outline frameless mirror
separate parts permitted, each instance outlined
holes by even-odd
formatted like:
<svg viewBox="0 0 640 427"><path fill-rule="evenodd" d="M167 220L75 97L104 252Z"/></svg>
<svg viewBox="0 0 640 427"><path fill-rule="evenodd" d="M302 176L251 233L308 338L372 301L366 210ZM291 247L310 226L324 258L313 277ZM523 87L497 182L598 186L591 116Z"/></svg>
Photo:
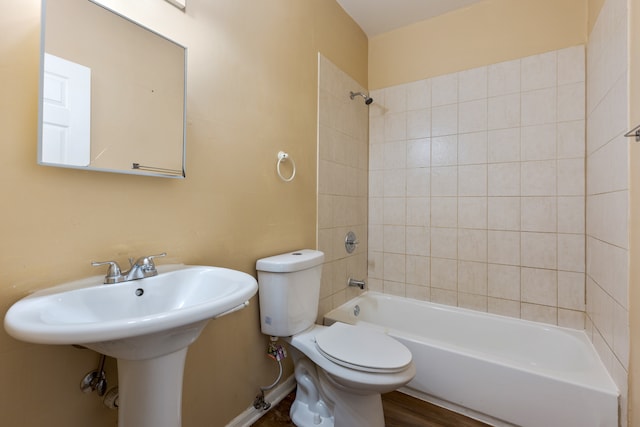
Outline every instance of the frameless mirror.
<svg viewBox="0 0 640 427"><path fill-rule="evenodd" d="M38 163L44 165L121 173L170 177L184 177L186 115L185 111L186 91L186 48L90 0L42 0L42 34L40 83L38 149Z"/></svg>

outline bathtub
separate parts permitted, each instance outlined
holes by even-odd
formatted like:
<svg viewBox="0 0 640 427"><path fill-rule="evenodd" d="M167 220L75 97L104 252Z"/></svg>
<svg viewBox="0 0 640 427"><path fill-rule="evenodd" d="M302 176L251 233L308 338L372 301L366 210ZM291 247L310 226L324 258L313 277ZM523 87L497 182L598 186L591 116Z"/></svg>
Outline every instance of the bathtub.
<svg viewBox="0 0 640 427"><path fill-rule="evenodd" d="M411 350L417 370L416 377L401 391L467 415L495 426L568 427L618 427L618 390L584 332L570 329L372 292L365 292L362 296L350 301L326 314L324 320L327 325L338 321L382 330L397 339Z"/></svg>

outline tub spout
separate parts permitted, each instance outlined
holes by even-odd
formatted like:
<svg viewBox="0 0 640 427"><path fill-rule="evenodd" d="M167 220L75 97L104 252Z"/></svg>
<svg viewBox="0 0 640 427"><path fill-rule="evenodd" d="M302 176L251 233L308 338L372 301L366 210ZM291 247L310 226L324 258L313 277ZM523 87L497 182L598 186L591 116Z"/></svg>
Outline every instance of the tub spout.
<svg viewBox="0 0 640 427"><path fill-rule="evenodd" d="M364 291L366 284L364 280L357 280L350 277L348 280L348 286L357 287Z"/></svg>

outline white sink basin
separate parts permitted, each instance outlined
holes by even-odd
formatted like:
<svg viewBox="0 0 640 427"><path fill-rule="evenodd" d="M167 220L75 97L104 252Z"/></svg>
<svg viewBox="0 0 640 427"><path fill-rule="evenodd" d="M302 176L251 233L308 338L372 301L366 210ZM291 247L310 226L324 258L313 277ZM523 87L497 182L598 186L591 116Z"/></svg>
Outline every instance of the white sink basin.
<svg viewBox="0 0 640 427"><path fill-rule="evenodd" d="M181 427L181 399L183 372L188 346L195 341L209 320L243 308L258 289L256 280L250 275L237 271L216 267L179 265L158 267L159 274L154 277L107 285L102 284L104 276L97 276L69 283L37 292L15 303L6 314L4 326L9 335L20 340L41 344L78 344L118 359L119 427Z"/></svg>
<svg viewBox="0 0 640 427"><path fill-rule="evenodd" d="M188 345L195 340L208 320L243 307L257 291L257 281L248 274L233 270L215 267L181 266L158 267L158 276L132 281L107 285L102 284L104 276L97 276L39 291L15 303L8 311L5 318L5 329L12 337L29 342L43 344L79 344L116 358L141 359L166 354Z"/></svg>

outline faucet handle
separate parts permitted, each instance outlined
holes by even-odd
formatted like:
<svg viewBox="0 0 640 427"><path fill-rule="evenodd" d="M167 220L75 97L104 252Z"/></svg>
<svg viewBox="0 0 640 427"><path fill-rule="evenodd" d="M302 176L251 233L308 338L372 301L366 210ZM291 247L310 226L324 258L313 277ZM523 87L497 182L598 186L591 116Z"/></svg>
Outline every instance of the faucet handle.
<svg viewBox="0 0 640 427"><path fill-rule="evenodd" d="M164 257L168 255L166 254L168 253L164 252L156 255L151 255L147 257L151 262L153 258L155 258Z"/></svg>
<svg viewBox="0 0 640 427"><path fill-rule="evenodd" d="M154 258L163 257L168 253L164 252L160 254L147 256L139 258L132 266L137 266L143 269L144 271L149 272L155 271L155 265L153 260Z"/></svg>
<svg viewBox="0 0 640 427"><path fill-rule="evenodd" d="M110 284L117 283L123 280L121 270L117 262L113 261L106 261L104 262L92 262L91 265L95 267L105 265L110 265L105 278L104 284Z"/></svg>

